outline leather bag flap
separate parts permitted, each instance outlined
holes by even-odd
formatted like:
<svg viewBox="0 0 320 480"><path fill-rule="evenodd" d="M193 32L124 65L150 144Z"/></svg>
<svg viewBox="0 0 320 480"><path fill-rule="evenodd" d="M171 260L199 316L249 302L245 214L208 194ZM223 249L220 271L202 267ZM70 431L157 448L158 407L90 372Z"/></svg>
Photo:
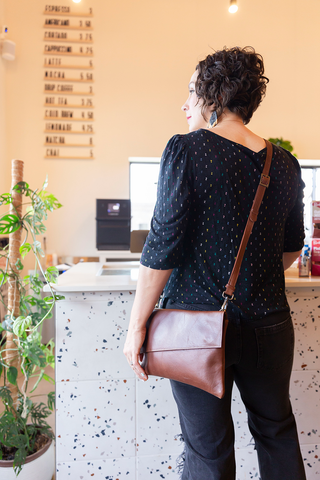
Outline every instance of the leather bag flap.
<svg viewBox="0 0 320 480"><path fill-rule="evenodd" d="M147 353L160 351L183 350L210 348L218 348L222 346L223 330L224 317L225 313L221 311L198 311L167 309L156 309L150 317L147 327L148 333L144 350Z"/></svg>

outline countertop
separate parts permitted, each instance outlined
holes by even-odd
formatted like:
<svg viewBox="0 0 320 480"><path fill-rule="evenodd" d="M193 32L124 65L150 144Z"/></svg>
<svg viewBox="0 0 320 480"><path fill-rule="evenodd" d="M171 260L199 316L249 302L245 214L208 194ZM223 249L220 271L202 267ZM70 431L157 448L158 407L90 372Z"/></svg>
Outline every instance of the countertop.
<svg viewBox="0 0 320 480"><path fill-rule="evenodd" d="M320 287L320 276L299 277L298 272L298 268L296 267L292 267L285 271L285 282L286 288L297 287Z"/></svg>
<svg viewBox="0 0 320 480"><path fill-rule="evenodd" d="M90 262L86 263L80 263L74 266L69 270L59 276L58 283L52 286L55 291L59 292L108 291L135 291L138 275L139 261L133 261L131 262L107 263L108 264ZM298 268L291 268L286 271L286 288L297 287L309 288L320 287L320 277L298 278ZM108 275L98 275L102 270L106 271ZM43 289L49 291L48 286Z"/></svg>
<svg viewBox="0 0 320 480"><path fill-rule="evenodd" d="M93 292L104 291L135 291L138 275L139 261L132 261L130 262L117 262L107 263L85 262L77 264L59 276L57 284L52 284L52 288L58 292L80 292L89 291ZM98 274L103 270L107 271L108 275L102 275ZM43 291L49 291L47 285Z"/></svg>

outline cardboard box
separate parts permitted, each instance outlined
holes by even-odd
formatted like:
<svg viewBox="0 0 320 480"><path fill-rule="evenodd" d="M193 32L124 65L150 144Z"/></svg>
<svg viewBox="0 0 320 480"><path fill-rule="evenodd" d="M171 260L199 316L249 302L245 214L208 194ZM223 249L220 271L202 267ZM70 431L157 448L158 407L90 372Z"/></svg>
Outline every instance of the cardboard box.
<svg viewBox="0 0 320 480"><path fill-rule="evenodd" d="M315 238L312 239L311 261L311 275L318 276L320 276L320 237L319 239Z"/></svg>
<svg viewBox="0 0 320 480"><path fill-rule="evenodd" d="M313 227L313 233L312 237L315 238L320 238L320 228L319 224L314 224Z"/></svg>
<svg viewBox="0 0 320 480"><path fill-rule="evenodd" d="M312 223L320 223L320 201L312 201Z"/></svg>

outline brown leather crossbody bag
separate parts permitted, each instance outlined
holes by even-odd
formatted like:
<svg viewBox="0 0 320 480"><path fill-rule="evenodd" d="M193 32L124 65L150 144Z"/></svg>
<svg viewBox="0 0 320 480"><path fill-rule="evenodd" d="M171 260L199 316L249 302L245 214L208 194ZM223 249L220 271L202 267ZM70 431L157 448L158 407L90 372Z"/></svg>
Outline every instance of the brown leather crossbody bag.
<svg viewBox="0 0 320 480"><path fill-rule="evenodd" d="M225 340L228 321L226 312L228 301L232 299L246 247L266 189L269 185L270 180L269 173L272 157L272 144L266 140L267 154L265 164L243 235L233 269L223 295L223 305L219 311L201 311L166 309L155 309L147 322L147 335L143 346L141 350L142 360L141 364L147 374L167 378L191 385L213 394L219 398L223 397L225 390Z"/></svg>

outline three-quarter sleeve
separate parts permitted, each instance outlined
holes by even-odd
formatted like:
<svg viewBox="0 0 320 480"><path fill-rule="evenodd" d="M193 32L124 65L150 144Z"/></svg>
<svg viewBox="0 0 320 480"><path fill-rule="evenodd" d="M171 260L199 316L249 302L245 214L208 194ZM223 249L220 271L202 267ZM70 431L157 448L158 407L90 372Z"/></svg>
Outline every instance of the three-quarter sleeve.
<svg viewBox="0 0 320 480"><path fill-rule="evenodd" d="M142 265L155 269L163 270L175 268L181 265L184 254L184 250L183 246L189 218L190 201L191 193L191 169L188 152L188 148L184 143L182 135L174 135L169 141L163 153L161 160L157 191L157 199L151 223L151 227L143 249L140 261Z"/></svg>
<svg viewBox="0 0 320 480"><path fill-rule="evenodd" d="M294 252L298 251L302 249L304 245L305 232L304 231L304 205L303 201L304 193L304 189L305 185L301 177L301 170L298 162L294 159L296 165L299 172L299 183L298 192L297 196L296 201L287 218L285 226L284 247L284 252Z"/></svg>

